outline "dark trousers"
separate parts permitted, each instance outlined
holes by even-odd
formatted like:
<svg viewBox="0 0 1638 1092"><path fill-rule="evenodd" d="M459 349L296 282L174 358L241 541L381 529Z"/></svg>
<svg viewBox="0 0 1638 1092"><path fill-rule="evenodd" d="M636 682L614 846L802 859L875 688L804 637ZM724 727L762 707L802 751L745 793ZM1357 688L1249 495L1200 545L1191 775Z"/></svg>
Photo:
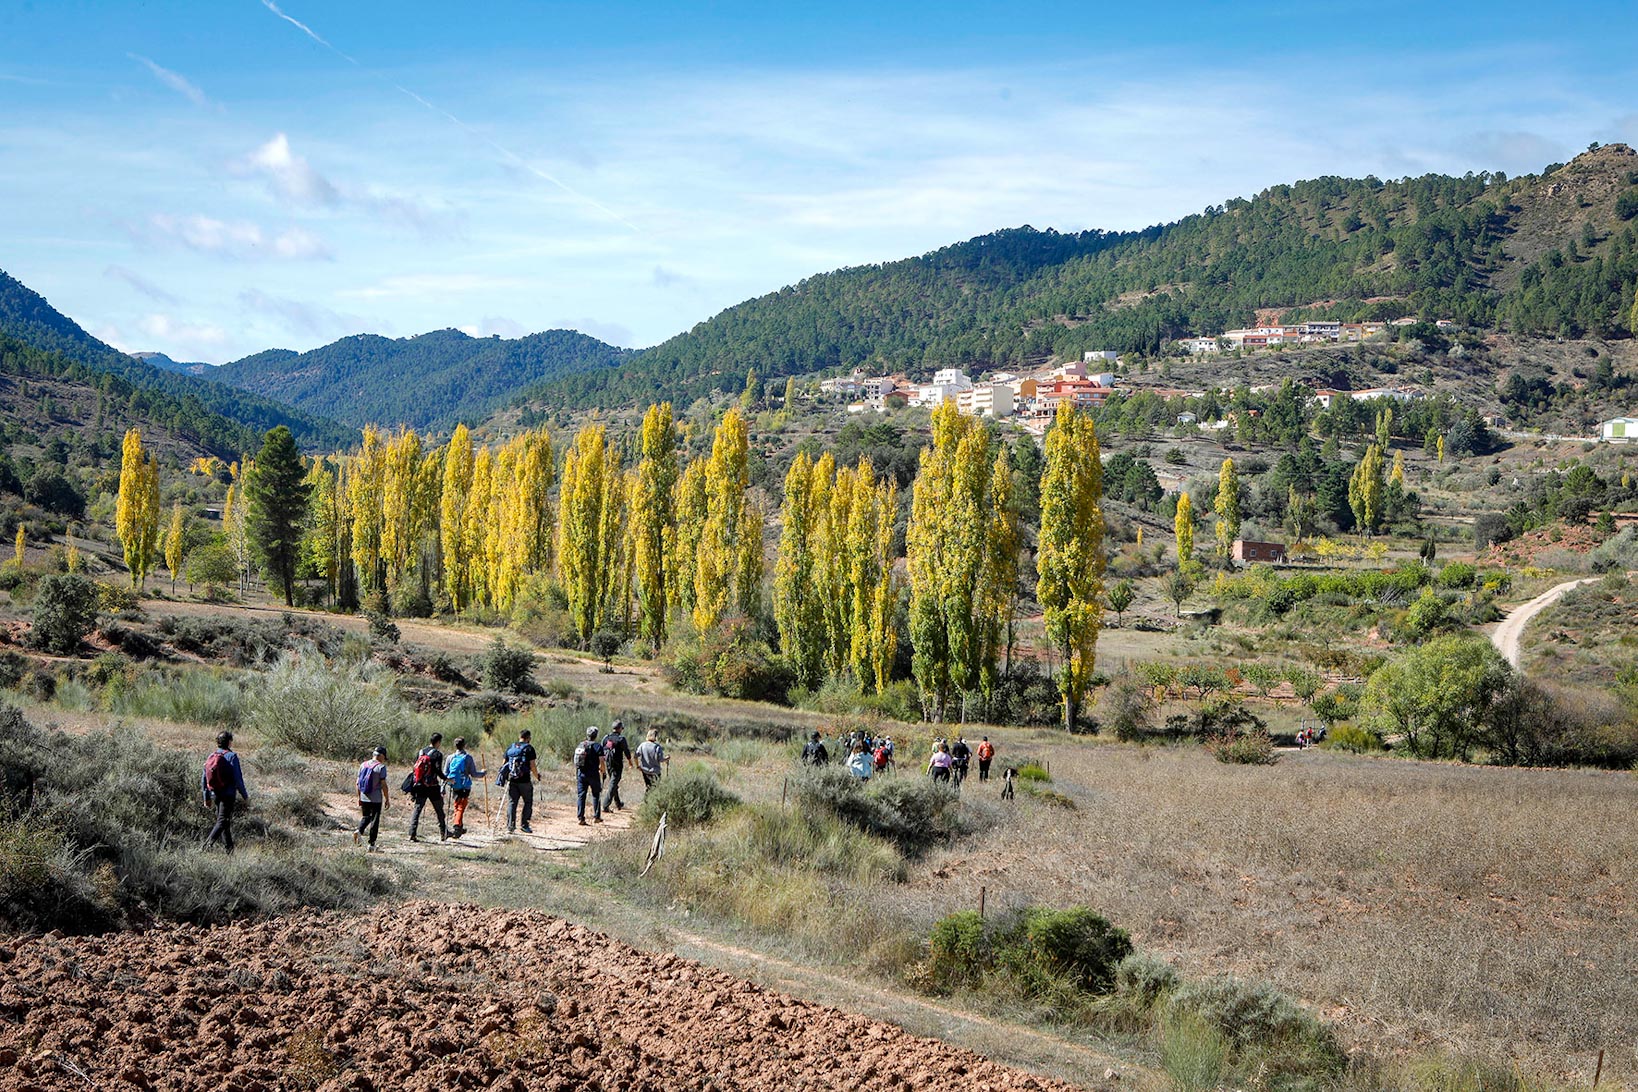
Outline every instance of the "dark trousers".
<svg viewBox="0 0 1638 1092"><path fill-rule="evenodd" d="M232 821L236 800L232 795L215 797L215 821L204 843L207 847L220 841L229 855L233 854L235 845L232 830Z"/></svg>
<svg viewBox="0 0 1638 1092"><path fill-rule="evenodd" d="M624 805L619 793L620 782L623 771L619 766L610 770L606 789L603 799L603 807L605 811L612 806L623 809Z"/></svg>
<svg viewBox="0 0 1638 1092"><path fill-rule="evenodd" d="M979 759L979 779L981 782L989 780L989 772L992 759Z"/></svg>
<svg viewBox="0 0 1638 1092"><path fill-rule="evenodd" d="M646 797L646 792L659 782L661 775L659 772L650 772L646 770L640 770L644 785Z"/></svg>
<svg viewBox="0 0 1638 1092"><path fill-rule="evenodd" d="M409 829L409 835L412 840L417 837L418 826L424 807L430 802L437 818L441 837L448 837L442 795L439 789L418 787L413 790L416 803L412 811Z"/></svg>
<svg viewBox="0 0 1638 1092"><path fill-rule="evenodd" d="M378 802L361 801L360 806L362 817L356 829L358 835L368 834L368 843L372 846L376 844L382 810L382 804Z"/></svg>
<svg viewBox="0 0 1638 1092"><path fill-rule="evenodd" d="M587 798L589 794L593 809L594 817L600 820L602 811L600 799L601 779L597 773L577 772L577 818L584 821Z"/></svg>
<svg viewBox="0 0 1638 1092"><path fill-rule="evenodd" d="M514 832L518 823L518 815L520 800L522 813L521 822L526 828L532 820L534 787L530 780L508 782L508 792L509 796L507 818L507 827L508 833Z"/></svg>

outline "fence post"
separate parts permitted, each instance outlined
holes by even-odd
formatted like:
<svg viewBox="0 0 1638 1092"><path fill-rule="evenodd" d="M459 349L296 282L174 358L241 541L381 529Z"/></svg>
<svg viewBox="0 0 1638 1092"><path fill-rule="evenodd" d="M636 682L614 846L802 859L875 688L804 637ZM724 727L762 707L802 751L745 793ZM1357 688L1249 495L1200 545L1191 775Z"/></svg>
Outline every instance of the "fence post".
<svg viewBox="0 0 1638 1092"><path fill-rule="evenodd" d="M782 785L781 802L782 807L786 805L789 778L786 776Z"/></svg>
<svg viewBox="0 0 1638 1092"><path fill-rule="evenodd" d="M987 891L986 887L981 885L979 900L979 909L980 919L984 921L986 908L986 897ZM1601 1064L1602 1055L1600 1055L1600 1062Z"/></svg>
<svg viewBox="0 0 1638 1092"><path fill-rule="evenodd" d="M1599 1083L1604 1059L1605 1052L1602 1048L1599 1052L1592 1087L1596 1089Z"/></svg>

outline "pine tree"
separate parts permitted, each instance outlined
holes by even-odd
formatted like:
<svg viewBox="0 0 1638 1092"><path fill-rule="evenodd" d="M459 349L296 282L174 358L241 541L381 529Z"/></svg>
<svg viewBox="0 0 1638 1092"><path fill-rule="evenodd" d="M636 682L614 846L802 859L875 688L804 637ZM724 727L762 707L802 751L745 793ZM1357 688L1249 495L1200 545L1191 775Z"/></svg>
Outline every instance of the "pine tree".
<svg viewBox="0 0 1638 1092"><path fill-rule="evenodd" d="M675 551L676 528L676 492L679 473L676 429L670 402L649 406L644 418L641 436L641 456L631 502L632 556L641 633L656 650L665 642L668 631L668 609L672 597L668 556Z"/></svg>
<svg viewBox="0 0 1638 1092"><path fill-rule="evenodd" d="M1072 729L1095 666L1096 643L1101 627L1102 576L1105 568L1101 457L1091 417L1078 413L1070 403L1064 401L1046 438L1046 469L1042 481L1037 596L1043 610L1047 635L1060 655L1059 687L1064 703L1065 728ZM1232 477L1232 465L1225 462L1226 474Z"/></svg>
<svg viewBox="0 0 1638 1092"><path fill-rule="evenodd" d="M1218 493L1213 506L1218 518L1215 527L1217 556L1225 560L1231 556L1233 542L1239 537L1241 522L1239 481L1232 458L1225 458L1220 469Z"/></svg>
<svg viewBox="0 0 1638 1092"><path fill-rule="evenodd" d="M171 591L174 596L177 578L182 566L185 544L185 518L180 501L175 501L170 522L164 541L164 557L170 578ZM19 547L21 547L22 530L20 526L19 531Z"/></svg>
<svg viewBox="0 0 1638 1092"><path fill-rule="evenodd" d="M116 531L121 543L133 587L142 587L154 561L158 539L159 509L158 470L156 458L148 456L143 447L140 429L132 428L125 433L116 509Z"/></svg>
<svg viewBox="0 0 1638 1092"><path fill-rule="evenodd" d="M1194 520L1190 495L1185 490L1179 493L1174 522L1178 568L1185 572L1193 563L1194 537Z"/></svg>
<svg viewBox="0 0 1638 1092"><path fill-rule="evenodd" d="M293 606L296 566L307 515L309 488L305 480L307 474L288 426L280 425L267 432L253 469L246 477L244 494L247 501L247 532L255 550L275 584L282 589L286 605Z"/></svg>

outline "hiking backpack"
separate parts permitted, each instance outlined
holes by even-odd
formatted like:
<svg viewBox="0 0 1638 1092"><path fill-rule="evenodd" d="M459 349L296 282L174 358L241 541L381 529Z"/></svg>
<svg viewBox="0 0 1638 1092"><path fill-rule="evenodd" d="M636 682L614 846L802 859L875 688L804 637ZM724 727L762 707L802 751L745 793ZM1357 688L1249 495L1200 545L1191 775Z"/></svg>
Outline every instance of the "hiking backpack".
<svg viewBox="0 0 1638 1092"><path fill-rule="evenodd" d="M596 772L598 768L597 759L600 753L597 743L587 740L577 745L573 755L574 768L578 771L585 772Z"/></svg>
<svg viewBox="0 0 1638 1092"><path fill-rule="evenodd" d="M370 795L376 785L378 774L378 767L373 763L367 763L360 767L357 777L357 789L361 799Z"/></svg>
<svg viewBox="0 0 1638 1092"><path fill-rule="evenodd" d="M204 768L204 778L207 789L213 794L219 797L232 794L236 787L233 769L226 757L226 752L219 750L214 752L207 758Z"/></svg>
<svg viewBox="0 0 1638 1092"><path fill-rule="evenodd" d="M512 782L527 783L530 777L529 763L525 749L519 745L515 745L506 752L506 759L503 769L504 783Z"/></svg>
<svg viewBox="0 0 1638 1092"><path fill-rule="evenodd" d="M424 750L417 758L412 769L411 778L413 783L416 787L425 788L436 785L438 774L437 766L431 754Z"/></svg>

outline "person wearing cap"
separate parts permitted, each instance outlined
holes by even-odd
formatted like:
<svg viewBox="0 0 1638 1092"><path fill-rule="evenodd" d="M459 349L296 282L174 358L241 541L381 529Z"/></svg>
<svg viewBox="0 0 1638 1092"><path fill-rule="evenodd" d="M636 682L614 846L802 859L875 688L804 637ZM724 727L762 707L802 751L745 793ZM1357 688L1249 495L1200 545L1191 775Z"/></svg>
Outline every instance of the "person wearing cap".
<svg viewBox="0 0 1638 1092"><path fill-rule="evenodd" d="M361 820L353 835L353 841L356 846L364 834L368 834L367 852L380 852L376 844L382 812L390 806L387 784L386 747L377 745L370 757L359 768L357 782Z"/></svg>
<svg viewBox="0 0 1638 1092"><path fill-rule="evenodd" d="M623 810L623 801L620 796L619 789L623 770L633 762L632 751L624 734L622 720L615 719L602 745L607 773L607 782L602 805L605 811L612 809Z"/></svg>
<svg viewBox="0 0 1638 1092"><path fill-rule="evenodd" d="M826 766L829 761L829 754L818 731L813 731L809 741L804 747L801 754L801 763L806 766Z"/></svg>
<svg viewBox="0 0 1638 1092"><path fill-rule="evenodd" d="M602 823L602 809L600 795L605 762L604 748L596 741L600 730L594 726L588 726L585 732L585 739L576 747L573 757L576 779L577 818L579 825L586 825L585 811L588 794L591 800L595 823Z"/></svg>

